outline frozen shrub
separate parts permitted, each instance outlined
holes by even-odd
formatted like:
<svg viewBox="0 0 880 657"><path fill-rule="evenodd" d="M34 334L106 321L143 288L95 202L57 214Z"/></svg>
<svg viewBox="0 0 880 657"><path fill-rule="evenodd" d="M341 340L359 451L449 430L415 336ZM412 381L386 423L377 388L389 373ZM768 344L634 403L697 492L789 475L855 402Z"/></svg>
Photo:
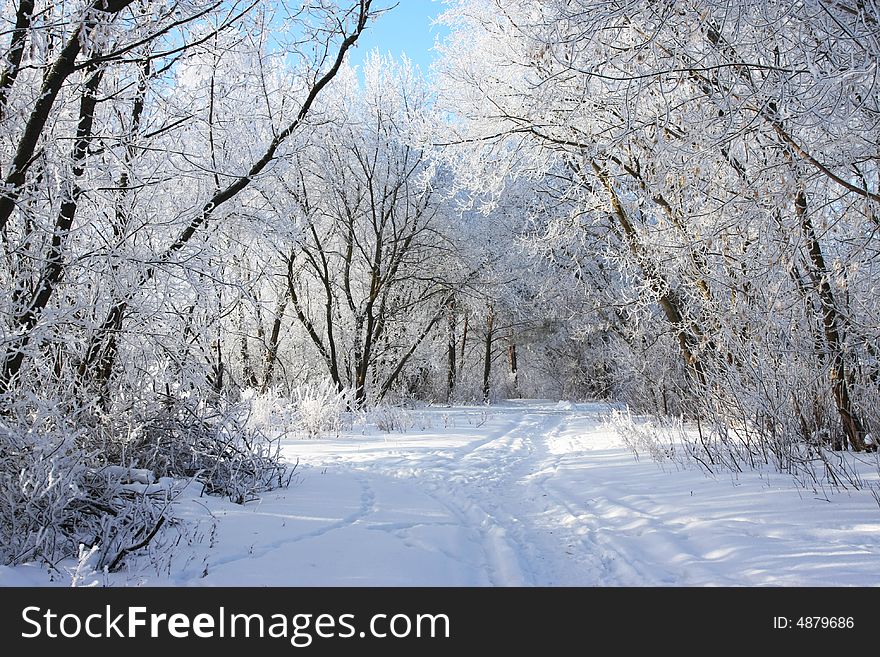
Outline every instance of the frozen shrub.
<svg viewBox="0 0 880 657"><path fill-rule="evenodd" d="M670 419L666 424L651 422L646 420L638 421L634 418L629 410L614 409L607 422L638 459L644 453L657 462L669 461L675 458L675 446L676 438L682 434L682 428L680 420Z"/></svg>
<svg viewBox="0 0 880 657"><path fill-rule="evenodd" d="M242 403L247 407L247 426L251 429L265 433L282 436L297 433L300 427L299 416L297 409L288 398L282 397L273 387L264 392L258 392L252 389L247 390L242 393Z"/></svg>
<svg viewBox="0 0 880 657"><path fill-rule="evenodd" d="M125 468L106 468L106 455L95 447L105 441L100 436L108 427L95 424L93 414L66 411L61 403L33 401L8 406L8 412L0 417L0 562L11 564L38 561L52 566L62 559L77 556L83 544L90 549L97 567L111 571L120 567L126 556L150 544L164 524L174 492L161 486L150 492L126 486Z"/></svg>
<svg viewBox="0 0 880 657"><path fill-rule="evenodd" d="M330 381L324 380L319 383L302 385L294 389L291 402L295 411L297 428L308 437L316 437L322 433L337 432L342 428L345 416L352 403L352 396L349 390L339 391Z"/></svg>
<svg viewBox="0 0 880 657"><path fill-rule="evenodd" d="M405 432L413 427L413 417L404 409L391 406L382 406L375 409L369 414L369 418L376 426L381 431L388 433Z"/></svg>
<svg viewBox="0 0 880 657"><path fill-rule="evenodd" d="M379 430L386 433L406 433L412 431L426 431L433 428L438 419L442 421L448 422L449 418L438 418L431 414L414 409L386 404L373 408L364 414L363 419L364 424L373 424Z"/></svg>
<svg viewBox="0 0 880 657"><path fill-rule="evenodd" d="M126 443L127 452L134 463L158 477L193 478L200 482L206 494L227 496L234 502L241 504L257 499L261 493L289 484L293 472L284 461L280 448L280 437L271 437L250 421L250 406L246 403L219 410L181 400L153 409L153 413L138 424L138 430Z"/></svg>
<svg viewBox="0 0 880 657"><path fill-rule="evenodd" d="M131 554L163 550L167 543L165 531L173 520L173 500L189 479L199 481L205 494L222 495L239 504L257 499L262 492L289 484L294 471L281 457L280 440L248 426L247 406L232 405L222 411L179 399L145 404L119 412L105 412L85 404L73 410L61 402L33 398L6 405L0 417L0 563L13 564L37 561L54 567L61 559L82 557L83 545L88 552L88 566L97 571L117 571Z"/></svg>

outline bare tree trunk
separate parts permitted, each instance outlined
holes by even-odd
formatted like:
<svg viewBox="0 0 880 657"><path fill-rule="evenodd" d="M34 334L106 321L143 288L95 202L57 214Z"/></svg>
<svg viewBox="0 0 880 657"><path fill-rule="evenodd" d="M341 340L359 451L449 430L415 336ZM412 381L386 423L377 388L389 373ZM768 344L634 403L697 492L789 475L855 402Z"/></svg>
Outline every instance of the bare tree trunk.
<svg viewBox="0 0 880 657"><path fill-rule="evenodd" d="M447 321L447 375L446 398L447 403L451 402L453 395L457 375L456 368L457 343L456 332L456 320L454 303L452 300L448 306Z"/></svg>
<svg viewBox="0 0 880 657"><path fill-rule="evenodd" d="M239 341L239 351L242 364L242 377L243 385L249 388L255 389L258 384L256 373L252 364L249 343L249 337L246 330L245 323L245 308L243 303L239 303L238 323Z"/></svg>
<svg viewBox="0 0 880 657"><path fill-rule="evenodd" d="M277 358L281 327L289 296L285 295L279 300L273 320L272 329L270 333L265 355L265 365L264 376L261 388L261 391L264 395L268 390L271 383Z"/></svg>
<svg viewBox="0 0 880 657"><path fill-rule="evenodd" d="M485 341L483 379L482 396L484 403L489 403L491 390L490 383L492 356L492 349L494 337L494 308L490 305L488 310Z"/></svg>
<svg viewBox="0 0 880 657"><path fill-rule="evenodd" d="M212 370L211 385L214 393L219 396L222 392L224 386L225 372L225 364L223 359L222 342L218 336L213 343L214 350L216 354L216 360L212 365Z"/></svg>
<svg viewBox="0 0 880 657"><path fill-rule="evenodd" d="M370 265L371 269L370 290L364 313L365 318L362 348L360 354L360 362L355 365L355 404L359 409L366 403L366 384L374 343L380 336L383 311L380 304L378 319L374 311L376 302L380 297L383 284L382 270L383 262L386 256L381 229L376 229L376 242ZM328 288L328 299L331 292Z"/></svg>
<svg viewBox="0 0 880 657"><path fill-rule="evenodd" d="M812 267L810 272L821 306L823 327L830 357L830 383L833 397L840 417L844 432L854 451L866 451L864 426L854 407L849 391L848 377L841 333L841 319L834 294L829 281L829 275L820 243L807 210L807 196L802 186L798 191L795 203L795 210L806 241L807 249Z"/></svg>
<svg viewBox="0 0 880 657"><path fill-rule="evenodd" d="M464 372L465 362L465 355L468 336L469 322L469 315L465 314L462 334L462 338L459 362L457 369L459 375Z"/></svg>
<svg viewBox="0 0 880 657"><path fill-rule="evenodd" d="M518 369L516 345L511 338L507 351L508 359L509 371L511 375L512 385L512 391L516 397L519 397L518 382Z"/></svg>
<svg viewBox="0 0 880 657"><path fill-rule="evenodd" d="M307 317L299 299L296 289L296 284L294 268L294 256L292 252L288 259L288 289L289 297L298 320L305 330L322 357L328 369L331 379L338 390L342 391L344 387L340 377L335 353L328 350L311 320Z"/></svg>
<svg viewBox="0 0 880 657"><path fill-rule="evenodd" d="M82 385L89 376L98 386L102 402L106 407L109 394L108 386L115 364L118 351L118 335L125 317L125 307L115 304L105 323L90 339L86 354L78 368L78 375ZM130 216L125 207L126 198L130 193L130 179L128 169L134 162L138 153L136 143L140 133L151 67L149 56L145 56L142 66L137 92L132 108L130 121L129 138L125 153L122 172L117 183L119 193L113 217L112 228L114 237L119 244L126 239ZM119 263L115 260L111 265L111 270L115 276L119 269Z"/></svg>
<svg viewBox="0 0 880 657"><path fill-rule="evenodd" d="M374 333L374 322L372 317L368 317L365 326L363 343L359 355L359 359L355 364L355 394L354 399L356 408L362 408L366 401L366 397L367 377L369 369L369 364L373 347Z"/></svg>

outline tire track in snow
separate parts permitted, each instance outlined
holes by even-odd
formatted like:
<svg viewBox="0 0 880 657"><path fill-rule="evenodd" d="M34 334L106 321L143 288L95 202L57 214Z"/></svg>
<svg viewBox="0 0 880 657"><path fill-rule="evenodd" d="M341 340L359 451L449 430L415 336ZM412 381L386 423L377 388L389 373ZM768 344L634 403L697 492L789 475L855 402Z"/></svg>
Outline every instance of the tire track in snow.
<svg viewBox="0 0 880 657"><path fill-rule="evenodd" d="M841 557L850 559L857 576L873 581L862 565L864 555L877 554L876 543L856 506L847 521L826 515L816 531L804 529L815 519L793 506L795 520L781 519L764 507L763 492L720 487L697 473L668 473L652 462L638 463L604 424L604 405L555 406L540 401L494 407L492 422L458 431L446 424L436 435L428 430L396 440L370 435L362 442L329 441L313 450L313 465L331 466L340 479L314 486L303 506L294 495L279 494L265 511L214 504L223 510L219 548L173 578L180 584L197 584L202 562L223 581L248 568L266 571L289 558L283 549L289 545L291 557L310 559L313 551L328 550L329 555L315 554L311 582L404 582L426 584L569 586L573 585L638 586L836 583L826 564ZM293 518L299 523L287 533L266 517ZM305 506L313 512L302 516L287 510ZM331 533L330 539L301 544ZM343 574L335 571L337 562L345 566ZM813 540L805 550L804 535Z"/></svg>
<svg viewBox="0 0 880 657"><path fill-rule="evenodd" d="M493 586L547 585L549 578L543 564L548 558L547 551L533 541L536 529L528 523L520 507L525 493L522 484L526 474L533 472L534 437L547 434L563 421L564 413L531 408L516 409L519 417L515 424L507 430L454 451L453 455L435 453L422 456L417 468L405 457L392 461L379 461L360 467L383 475L420 481L423 492L445 508L467 528L477 534L482 551L486 578ZM558 551L564 559L564 545Z"/></svg>
<svg viewBox="0 0 880 657"><path fill-rule="evenodd" d="M502 491L499 500L507 506L507 513L521 538L525 556L529 560L533 584L546 586L573 585L594 585L602 579L607 568L590 547L581 518L567 511L566 506L540 485L542 478L557 470L560 459L551 455L547 442L566 427L571 418L571 411L538 409L532 413L538 416L534 423L534 430L522 433L528 457L515 465L509 478L507 491ZM584 420L583 412L577 418ZM590 412L589 417L599 415Z"/></svg>
<svg viewBox="0 0 880 657"><path fill-rule="evenodd" d="M485 582L493 586L663 584L670 581L651 564L642 562L645 555L632 554L614 535L621 524L641 518L650 527L651 514L624 505L608 482L598 482L602 490L600 514L590 505L598 500L575 499L557 486L555 474L573 456L584 456L576 451L559 456L552 454L547 444L574 423L581 430L599 430L600 411L586 414L592 421L584 428L585 413L529 406L505 410L513 420L500 430L457 449L439 449L416 453L404 452L367 462L337 462L334 466L353 475L361 488L360 508L335 522L284 539L259 545L249 552L235 554L207 562L210 570L243 560L257 559L286 546L361 524L366 529L389 533L408 545L406 531L418 527L461 527L479 547L480 564L466 557L467 550L456 551L434 545L433 550L471 570L482 571ZM378 502L371 480L393 479L411 485L448 512L452 519L409 522L370 521ZM665 541L668 532L659 537Z"/></svg>
<svg viewBox="0 0 880 657"><path fill-rule="evenodd" d="M589 458L589 451L571 451L561 456L551 456L548 443L554 436L549 434L543 437L542 451L546 454L545 468L533 477L534 484L555 504L559 527L574 527L573 537L580 547L579 551L585 563L592 560L595 565L596 584L611 586L665 586L685 583L694 579L701 582L712 581L722 585L737 583L706 566L704 560L693 551L678 527L668 525L645 505L651 500L642 493L636 494L606 480L592 482L588 471L581 470L580 485L588 484L589 496L575 496L562 488L568 479L557 476L559 469L574 459ZM574 421L575 416L569 416L557 430L563 429ZM596 426L594 431L599 432L602 427ZM602 419L598 412L595 419Z"/></svg>
<svg viewBox="0 0 880 657"><path fill-rule="evenodd" d="M500 490L506 485L516 464L529 457L529 453L522 454L522 441L517 442L517 436L534 428L534 422L527 413L514 427L502 435L470 447L452 465L449 475L433 485L432 496L460 509L469 527L475 528L479 533L489 579L495 586L518 586L535 584L533 569L525 556L526 546L516 530L515 523L501 508L498 502Z"/></svg>
<svg viewBox="0 0 880 657"><path fill-rule="evenodd" d="M495 489L512 457L503 453L499 459L499 446L508 447L511 435L533 425L527 414L505 429L454 450L433 451L420 455L415 466L410 455L404 454L395 458L347 465L345 469L358 473L362 477L370 475L417 482L420 490L452 515L461 526L473 534L482 554L482 564L468 564L458 555L446 554L470 567L482 568L488 584L495 586L520 586L534 583L527 570L520 562L521 545L509 538L505 522L496 518L490 496L473 494L489 481Z"/></svg>

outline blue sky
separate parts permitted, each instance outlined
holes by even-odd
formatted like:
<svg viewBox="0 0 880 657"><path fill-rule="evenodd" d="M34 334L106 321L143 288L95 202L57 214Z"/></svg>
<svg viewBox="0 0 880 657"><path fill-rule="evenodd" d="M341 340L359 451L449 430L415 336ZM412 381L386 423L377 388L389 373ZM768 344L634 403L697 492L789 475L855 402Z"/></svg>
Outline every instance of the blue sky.
<svg viewBox="0 0 880 657"><path fill-rule="evenodd" d="M389 52L398 57L404 53L422 69L423 74L427 75L430 64L435 55L431 50L437 37L445 33L445 29L438 26L431 26L431 20L441 13L444 7L440 0L397 0L398 5L380 17L360 38L357 47L351 54L351 64L360 65L370 51L377 48L384 54ZM379 6L388 6L393 4L396 0L385 0Z"/></svg>

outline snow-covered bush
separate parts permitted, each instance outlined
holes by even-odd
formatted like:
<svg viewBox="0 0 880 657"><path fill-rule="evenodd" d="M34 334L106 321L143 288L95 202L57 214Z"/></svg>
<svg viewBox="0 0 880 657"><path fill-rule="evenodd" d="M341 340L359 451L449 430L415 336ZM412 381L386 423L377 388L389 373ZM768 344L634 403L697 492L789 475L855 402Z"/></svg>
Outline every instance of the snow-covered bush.
<svg viewBox="0 0 880 657"><path fill-rule="evenodd" d="M241 399L247 410L247 424L248 428L268 434L282 436L295 434L300 430L299 414L297 409L288 398L282 396L275 387L262 392L258 392L252 388L242 392Z"/></svg>
<svg viewBox="0 0 880 657"><path fill-rule="evenodd" d="M184 400L146 403L117 412L106 412L98 406L84 404L74 411L57 400L31 399L5 405L6 412L0 415L0 563L11 564L37 561L53 566L62 559L81 557L81 545L89 549L88 563L97 570L118 570L129 556L142 550L161 551L167 543L164 532L173 518L173 500L188 480L200 481L206 494L221 495L241 504L258 498L261 492L288 485L295 471L281 458L280 440L248 426L246 409L234 404L221 411Z"/></svg>
<svg viewBox="0 0 880 657"><path fill-rule="evenodd" d="M249 425L249 408L247 404L233 404L221 410L183 400L170 402L165 403L137 424L137 429L125 443L130 462L149 470L157 477L194 478L202 484L205 493L225 496L240 504L257 499L260 493L288 485L293 472L284 461L280 451L280 437L272 437L263 430Z"/></svg>
<svg viewBox="0 0 880 657"><path fill-rule="evenodd" d="M654 460L661 463L675 458L675 444L682 434L681 421L673 418L660 421L651 421L644 419L636 419L628 409L623 410L613 409L607 421L609 425L617 434L638 459L642 454L646 454Z"/></svg>
<svg viewBox="0 0 880 657"><path fill-rule="evenodd" d="M404 433L416 427L415 417L405 409L399 407L388 405L383 405L374 409L367 414L366 421L369 423L375 424L376 428L385 433Z"/></svg>
<svg viewBox="0 0 880 657"><path fill-rule="evenodd" d="M125 474L126 468L106 468L106 454L97 449L108 426L94 423L95 415L67 412L60 403L32 402L10 404L7 413L0 417L0 562L10 564L37 561L52 566L62 559L78 556L82 544L90 548L95 565L101 569L116 570L128 555L150 545L165 522L175 491L169 487L153 487L151 491L137 484L132 486Z"/></svg>
<svg viewBox="0 0 880 657"><path fill-rule="evenodd" d="M0 560L7 565L34 560L42 560L51 563L70 552L83 531L83 519L77 508L85 509L82 484L87 473L83 454L77 449L74 437L52 427L49 418L34 418L31 425L26 427L10 426L8 418L0 418Z"/></svg>
<svg viewBox="0 0 880 657"><path fill-rule="evenodd" d="M285 463L280 452L280 439L266 436L263 432L248 430L238 424L208 426L203 438L194 444L192 468L198 466L194 475L203 485L204 493L225 496L238 505L259 499L260 493L288 486L297 467Z"/></svg>
<svg viewBox="0 0 880 657"><path fill-rule="evenodd" d="M337 432L342 428L348 409L352 406L353 398L350 390L339 391L329 380L323 380L318 383L300 385L293 390L291 401L295 415L296 428L302 433L309 437L315 437L323 433L332 432Z"/></svg>

